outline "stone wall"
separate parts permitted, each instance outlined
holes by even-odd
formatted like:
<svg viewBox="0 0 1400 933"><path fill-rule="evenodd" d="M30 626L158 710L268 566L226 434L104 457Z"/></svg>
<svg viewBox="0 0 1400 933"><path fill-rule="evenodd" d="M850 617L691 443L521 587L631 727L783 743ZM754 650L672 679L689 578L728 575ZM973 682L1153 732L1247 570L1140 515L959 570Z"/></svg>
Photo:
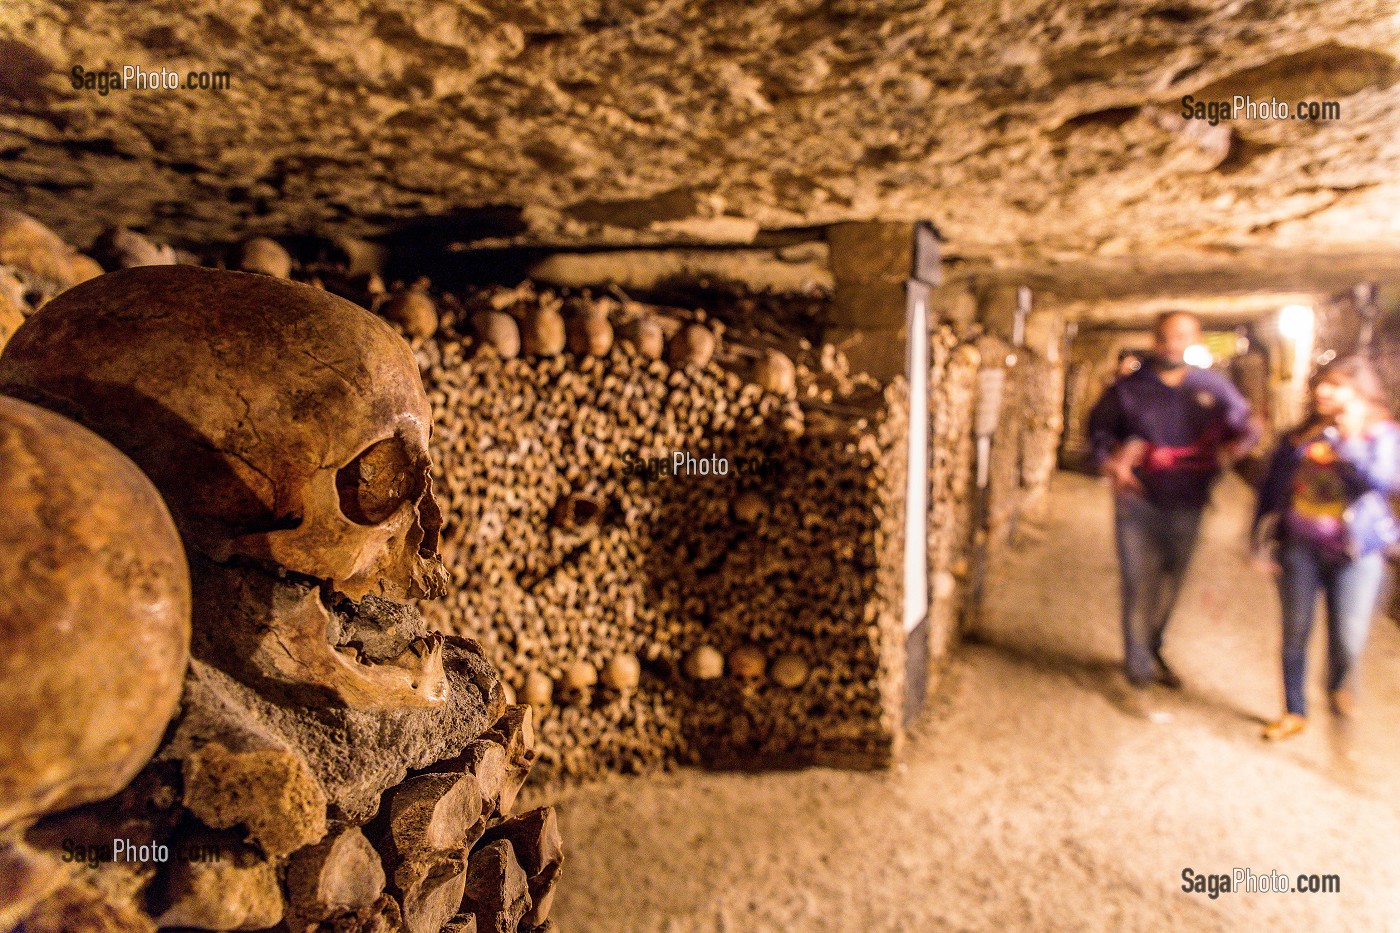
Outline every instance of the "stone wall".
<svg viewBox="0 0 1400 933"><path fill-rule="evenodd" d="M1063 424L1064 368L1025 347L1015 348L990 335L979 340L983 368L1000 368L1005 373L1001 409L991 449L986 529L988 545L992 552L1013 540L1020 522L1040 518L1055 468Z"/></svg>

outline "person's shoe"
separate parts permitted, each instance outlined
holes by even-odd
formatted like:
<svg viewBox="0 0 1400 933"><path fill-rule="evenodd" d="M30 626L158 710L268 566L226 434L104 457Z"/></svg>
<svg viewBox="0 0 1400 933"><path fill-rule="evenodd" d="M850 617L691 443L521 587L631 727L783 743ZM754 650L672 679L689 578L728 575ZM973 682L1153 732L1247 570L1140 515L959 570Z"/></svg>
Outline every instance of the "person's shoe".
<svg viewBox="0 0 1400 933"><path fill-rule="evenodd" d="M1275 741L1291 737L1303 732L1306 727L1307 721L1305 717L1296 714L1288 713L1280 718L1268 724L1263 731L1263 736L1266 740Z"/></svg>
<svg viewBox="0 0 1400 933"><path fill-rule="evenodd" d="M1356 710L1356 699L1354 693L1345 686L1330 693L1330 698L1332 711L1338 716L1345 719L1355 718Z"/></svg>

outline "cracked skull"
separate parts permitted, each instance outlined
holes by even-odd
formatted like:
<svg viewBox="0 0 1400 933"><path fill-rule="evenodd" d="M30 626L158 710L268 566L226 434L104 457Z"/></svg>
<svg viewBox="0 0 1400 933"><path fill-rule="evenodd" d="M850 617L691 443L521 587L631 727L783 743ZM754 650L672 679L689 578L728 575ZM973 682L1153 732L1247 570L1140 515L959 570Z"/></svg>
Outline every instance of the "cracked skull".
<svg viewBox="0 0 1400 933"><path fill-rule="evenodd" d="M410 348L387 324L354 304L311 287L254 275L176 265L118 271L68 291L27 321L0 357L0 387L74 418L113 442L143 468L163 493L193 556L198 590L202 566L217 576L224 615L201 622L210 600L196 599L196 654L203 634L216 663L245 680L282 688L307 688L328 701L356 707L436 706L446 699L440 637L428 633L418 615L393 601L440 596L447 577L436 550L440 517L431 489L429 452L430 410Z"/></svg>
<svg viewBox="0 0 1400 933"><path fill-rule="evenodd" d="M150 758L177 706L190 644L190 579L178 533L156 489L126 457L93 433L59 416L15 399L0 397L0 502L4 502L5 520L0 526L0 831L48 812L99 800L118 792Z"/></svg>

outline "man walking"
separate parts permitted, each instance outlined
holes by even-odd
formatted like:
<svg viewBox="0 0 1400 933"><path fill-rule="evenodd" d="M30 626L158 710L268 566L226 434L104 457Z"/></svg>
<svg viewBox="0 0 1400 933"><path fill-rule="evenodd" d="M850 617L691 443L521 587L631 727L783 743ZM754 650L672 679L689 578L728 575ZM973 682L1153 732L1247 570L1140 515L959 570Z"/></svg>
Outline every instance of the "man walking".
<svg viewBox="0 0 1400 933"><path fill-rule="evenodd" d="M1196 543L1202 513L1219 472L1253 447L1259 433L1245 398L1222 374L1186 365L1186 350L1201 341L1201 322L1188 312L1168 312L1157 318L1153 349L1139 370L1114 383L1093 408L1089 422L1090 441L1098 468L1112 481L1115 497L1115 528L1121 580L1125 674L1131 685L1141 688L1155 682L1173 689L1182 683L1162 657L1163 637Z"/></svg>

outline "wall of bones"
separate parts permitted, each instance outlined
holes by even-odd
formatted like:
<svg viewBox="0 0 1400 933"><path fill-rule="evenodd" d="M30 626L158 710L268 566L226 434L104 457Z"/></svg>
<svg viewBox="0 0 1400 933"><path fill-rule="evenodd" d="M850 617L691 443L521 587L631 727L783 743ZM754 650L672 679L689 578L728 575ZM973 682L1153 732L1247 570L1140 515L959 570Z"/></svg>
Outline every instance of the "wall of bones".
<svg viewBox="0 0 1400 933"><path fill-rule="evenodd" d="M874 764L888 760L895 740L902 673L901 586L907 399L902 380L887 386L849 375L838 352L762 329L730 327L677 310L580 294L568 298L526 287L484 290L468 297L460 315L418 348L435 412L435 476L444 506L443 551L456 585L450 599L427 610L436 627L479 637L517 697L538 713L541 771L576 776L605 771L638 771L677 761L744 764L822 760Z"/></svg>

